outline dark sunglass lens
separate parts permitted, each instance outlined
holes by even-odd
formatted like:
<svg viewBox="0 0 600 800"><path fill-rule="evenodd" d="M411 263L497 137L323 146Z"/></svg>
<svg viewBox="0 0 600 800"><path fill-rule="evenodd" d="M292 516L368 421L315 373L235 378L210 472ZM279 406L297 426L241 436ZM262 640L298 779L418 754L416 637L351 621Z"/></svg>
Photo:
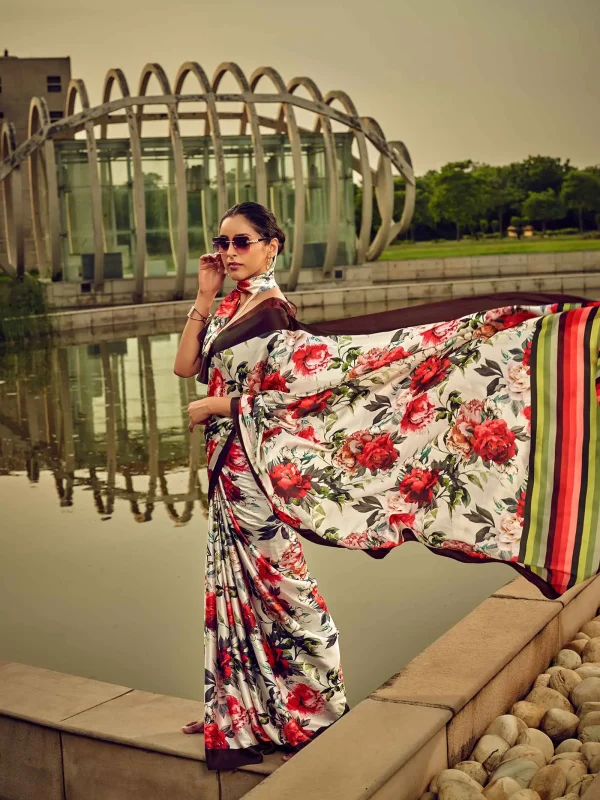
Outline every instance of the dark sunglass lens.
<svg viewBox="0 0 600 800"><path fill-rule="evenodd" d="M242 235L235 235L232 240L234 247L238 252L242 252L248 249L250 240L248 236Z"/></svg>
<svg viewBox="0 0 600 800"><path fill-rule="evenodd" d="M214 251L217 252L221 251L225 252L228 248L228 241L226 237L217 237L212 240L213 242Z"/></svg>

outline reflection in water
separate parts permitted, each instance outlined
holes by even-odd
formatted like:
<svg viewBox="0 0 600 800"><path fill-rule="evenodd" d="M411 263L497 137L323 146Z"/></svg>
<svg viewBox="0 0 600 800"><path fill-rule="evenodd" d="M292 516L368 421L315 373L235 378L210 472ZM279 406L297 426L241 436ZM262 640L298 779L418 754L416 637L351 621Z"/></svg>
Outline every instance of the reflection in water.
<svg viewBox="0 0 600 800"><path fill-rule="evenodd" d="M41 469L52 472L60 507L73 506L75 487L86 487L98 513L106 520L112 516L117 502L127 503L136 522L148 522L157 503L162 503L173 522L180 526L191 521L195 507L207 516L208 503L206 490L204 441L201 426L190 436L187 426L187 404L198 397L195 379L179 380L173 376L172 365L177 333L158 336L142 336L119 341L12 353L5 358L0 369L0 474L26 473L31 482L38 482ZM169 493L169 475L184 468L188 471L187 491ZM169 375L169 381L157 386L155 370ZM135 488L144 477L147 488Z"/></svg>
<svg viewBox="0 0 600 800"><path fill-rule="evenodd" d="M178 379L172 371L179 333L7 353L0 358L0 609L0 657L152 692L196 699L203 698L203 600L208 486L202 426L190 436L186 408L203 387L193 379ZM514 574L506 565L467 565L433 555L421 546L407 544L381 562L356 552L321 547L303 540L305 555L341 633L342 664L352 707Z"/></svg>

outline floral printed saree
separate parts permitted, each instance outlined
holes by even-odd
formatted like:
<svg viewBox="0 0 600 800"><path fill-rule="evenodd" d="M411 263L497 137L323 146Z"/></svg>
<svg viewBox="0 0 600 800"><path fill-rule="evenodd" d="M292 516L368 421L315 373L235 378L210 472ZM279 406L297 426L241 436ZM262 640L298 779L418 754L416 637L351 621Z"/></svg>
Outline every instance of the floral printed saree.
<svg viewBox="0 0 600 800"><path fill-rule="evenodd" d="M205 429L209 478L209 537L206 564L205 742L208 768L227 769L262 761L262 753L303 747L348 711L336 628L303 557L301 537L326 546L360 550L379 559L407 540L419 542L434 552L469 562L505 561L538 586L547 597L556 597L599 571L600 553L598 530L600 479L597 381L600 328L599 303L563 295L513 293L468 298L316 324L302 324L284 300L270 298L216 335L204 356L198 380L208 384L208 395L232 397L232 417L211 417Z"/></svg>

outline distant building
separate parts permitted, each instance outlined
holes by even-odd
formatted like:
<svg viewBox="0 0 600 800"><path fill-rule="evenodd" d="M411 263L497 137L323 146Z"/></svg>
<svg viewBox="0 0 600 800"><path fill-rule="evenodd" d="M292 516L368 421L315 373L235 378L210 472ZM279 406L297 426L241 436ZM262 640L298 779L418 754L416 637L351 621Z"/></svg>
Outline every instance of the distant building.
<svg viewBox="0 0 600 800"><path fill-rule="evenodd" d="M148 63L132 88L120 69L107 71L98 105L91 105L84 81L70 79L70 59L24 59L1 57L0 184L0 268L18 275L34 268L47 282L63 284L55 290L74 305L173 299L197 294L198 257L210 251L223 213L235 203L253 199L273 210L286 234L286 247L277 262L280 286L293 291L299 281L333 286L346 279L346 270L378 259L390 242L409 228L414 209L416 183L408 149L398 140L388 141L374 118L360 115L347 93L337 89L324 94L310 77L296 77L286 83L273 67L258 67L248 78L234 62L222 62L210 78L198 62L182 63L172 84L160 64ZM405 183L404 208L396 220L394 170ZM223 91L221 84L226 75L237 83L238 92ZM238 133L225 135L221 122L238 122ZM271 117L264 113L264 104L278 108ZM146 122L162 123L157 136ZM296 117L297 108L304 113L303 125ZM306 111L313 115L306 126ZM185 119L186 135L180 129Z"/></svg>
<svg viewBox="0 0 600 800"><path fill-rule="evenodd" d="M69 57L59 58L21 58L9 55L7 49L0 57L0 125L3 120L11 121L15 126L17 145L28 139L28 123L31 97L43 97L47 100L51 121L63 118L68 85L71 79L71 63Z"/></svg>

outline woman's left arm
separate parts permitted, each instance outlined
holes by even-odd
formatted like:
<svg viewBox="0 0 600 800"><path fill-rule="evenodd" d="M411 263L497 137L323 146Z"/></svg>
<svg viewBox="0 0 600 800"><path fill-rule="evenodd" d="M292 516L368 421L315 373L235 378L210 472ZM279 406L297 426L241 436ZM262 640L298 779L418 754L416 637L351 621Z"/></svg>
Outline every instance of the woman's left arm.
<svg viewBox="0 0 600 800"><path fill-rule="evenodd" d="M189 431L192 432L196 424L205 424L209 416L214 415L232 417L231 406L231 398L211 396L207 396L189 404L187 409L190 420L189 426Z"/></svg>

